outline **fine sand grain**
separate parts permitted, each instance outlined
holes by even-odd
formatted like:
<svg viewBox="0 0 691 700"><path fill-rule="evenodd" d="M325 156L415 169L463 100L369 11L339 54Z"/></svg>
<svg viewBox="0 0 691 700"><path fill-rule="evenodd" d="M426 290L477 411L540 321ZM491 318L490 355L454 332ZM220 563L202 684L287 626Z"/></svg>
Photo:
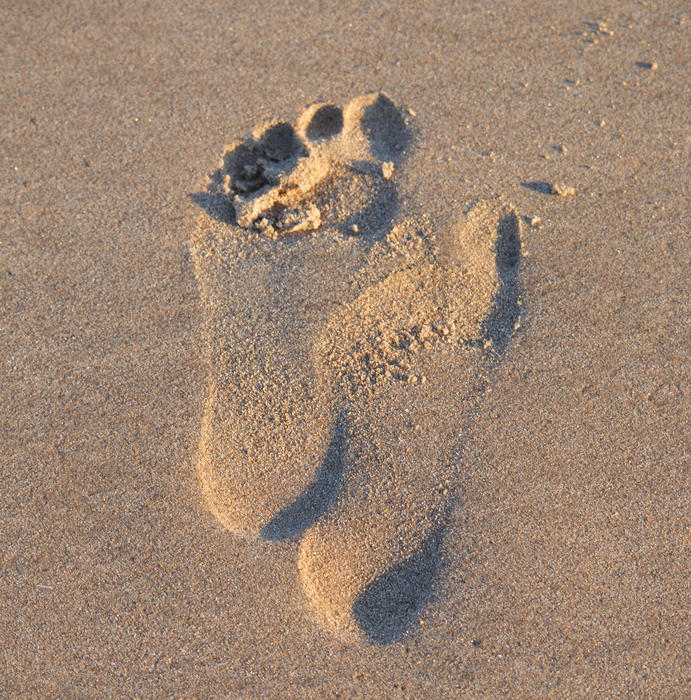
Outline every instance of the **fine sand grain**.
<svg viewBox="0 0 691 700"><path fill-rule="evenodd" d="M0 166L0 432L3 442L0 499L0 695L4 697L387 697L689 697L689 676L689 318L689 8L684 2L376 2L122 3L4 3L0 9Z"/></svg>

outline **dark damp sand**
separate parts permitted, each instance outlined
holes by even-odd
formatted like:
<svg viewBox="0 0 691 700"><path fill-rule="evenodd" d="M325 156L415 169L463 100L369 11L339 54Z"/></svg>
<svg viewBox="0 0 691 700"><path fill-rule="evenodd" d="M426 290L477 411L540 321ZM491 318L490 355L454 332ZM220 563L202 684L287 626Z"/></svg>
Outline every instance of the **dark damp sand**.
<svg viewBox="0 0 691 700"><path fill-rule="evenodd" d="M688 10L683 3L599 3L423 4L353 3L245 6L205 3L190 8L125 2L111 7L21 5L3 8L0 218L0 333L3 457L0 521L0 694L74 697L187 695L243 697L602 696L683 697L688 694L688 487L689 311ZM198 296L187 243L199 212L192 198L226 142L271 118L295 118L309 101L340 102L378 88L413 110L420 130L398 182L400 200L441 228L478 199L500 194L537 225L522 228L521 327L504 354L478 412L464 425L460 498L443 539L443 564L433 596L398 641L344 644L314 621L298 581L296 540L246 542L225 532L204 506L195 472L196 451L208 385L200 338ZM557 182L576 190L572 196L553 194Z"/></svg>

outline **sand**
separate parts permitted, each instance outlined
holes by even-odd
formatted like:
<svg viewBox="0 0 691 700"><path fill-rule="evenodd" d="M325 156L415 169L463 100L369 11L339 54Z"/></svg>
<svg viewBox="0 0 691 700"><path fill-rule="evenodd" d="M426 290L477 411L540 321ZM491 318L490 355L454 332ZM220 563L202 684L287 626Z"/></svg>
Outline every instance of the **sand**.
<svg viewBox="0 0 691 700"><path fill-rule="evenodd" d="M689 302L688 31L684 3L343 3L175 6L164 3L6 5L3 9L0 218L0 320L3 459L1 501L0 694L10 697L196 696L203 697L685 697L689 690Z"/></svg>

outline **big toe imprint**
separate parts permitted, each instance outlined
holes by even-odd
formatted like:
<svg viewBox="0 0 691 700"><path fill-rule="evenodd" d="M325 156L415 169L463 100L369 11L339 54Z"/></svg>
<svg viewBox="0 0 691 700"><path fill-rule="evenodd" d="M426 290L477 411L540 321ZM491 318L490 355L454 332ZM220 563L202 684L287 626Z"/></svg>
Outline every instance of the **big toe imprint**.
<svg viewBox="0 0 691 700"><path fill-rule="evenodd" d="M210 370L209 395L203 420L198 471L205 497L217 518L234 533L253 536L276 532L276 518L291 513L291 507L312 488L316 518L323 471L332 458L329 449L333 442L333 406L312 361L313 345L333 310L356 294L358 271L365 266L377 244L387 236L397 211L395 175L410 137L403 118L389 98L376 92L356 99L345 108L323 104L311 106L294 125L276 121L255 130L251 136L228 147L205 192L192 196L203 208L191 245L201 299L202 329ZM288 522L284 531L296 534L300 530Z"/></svg>
<svg viewBox="0 0 691 700"><path fill-rule="evenodd" d="M390 274L335 314L321 339L322 352L342 389L341 402L349 416L343 485L333 508L306 533L301 544L299 564L303 587L321 621L341 634L385 644L396 639L410 626L431 594L441 565L440 542L454 497L460 463L460 427L473 414L493 363L510 338L517 320L517 264L519 256L519 220L512 210L497 203L480 203L469 214L464 226L458 228L432 256Z"/></svg>

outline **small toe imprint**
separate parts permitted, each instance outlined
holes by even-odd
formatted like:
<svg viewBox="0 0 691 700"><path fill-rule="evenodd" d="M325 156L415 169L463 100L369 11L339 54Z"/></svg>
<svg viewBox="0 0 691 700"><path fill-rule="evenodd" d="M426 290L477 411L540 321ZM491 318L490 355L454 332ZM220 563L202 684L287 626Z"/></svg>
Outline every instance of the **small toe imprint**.
<svg viewBox="0 0 691 700"><path fill-rule="evenodd" d="M410 133L401 113L389 97L382 93L371 93L358 98L350 103L346 109L346 122L349 128L361 131L367 138L371 152L376 158L382 161L399 161L410 142Z"/></svg>
<svg viewBox="0 0 691 700"><path fill-rule="evenodd" d="M342 131L344 122L342 110L337 106L329 104L319 104L313 106L307 110L301 121L302 130L308 140L314 141L329 138L336 135Z"/></svg>

